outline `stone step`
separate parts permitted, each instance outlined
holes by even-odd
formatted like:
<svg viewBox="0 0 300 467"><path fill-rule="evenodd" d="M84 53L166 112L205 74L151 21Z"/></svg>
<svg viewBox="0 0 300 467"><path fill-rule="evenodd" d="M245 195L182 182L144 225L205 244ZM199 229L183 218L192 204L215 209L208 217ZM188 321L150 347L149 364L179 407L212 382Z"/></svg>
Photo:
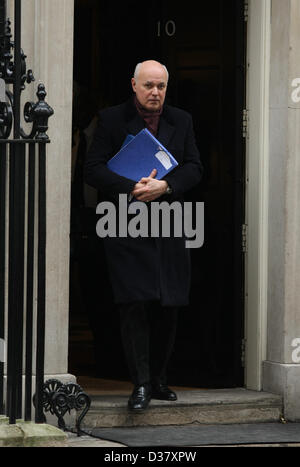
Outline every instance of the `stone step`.
<svg viewBox="0 0 300 467"><path fill-rule="evenodd" d="M264 392L260 392L239 388L229 389L189 390L176 391L179 399L175 402L160 401L152 399L147 410L143 413L137 414L130 413L127 408L128 396L124 394L116 395L91 395L92 403L89 411L82 422L82 427L116 427L166 425L209 424L248 423L269 422L278 421L282 415L283 405L281 396Z"/></svg>

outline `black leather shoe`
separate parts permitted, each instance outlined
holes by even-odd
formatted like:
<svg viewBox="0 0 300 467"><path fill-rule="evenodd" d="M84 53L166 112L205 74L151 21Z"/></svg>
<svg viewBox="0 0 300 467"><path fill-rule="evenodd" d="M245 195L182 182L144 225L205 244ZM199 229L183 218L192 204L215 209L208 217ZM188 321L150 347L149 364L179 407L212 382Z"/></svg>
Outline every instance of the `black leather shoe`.
<svg viewBox="0 0 300 467"><path fill-rule="evenodd" d="M138 412L142 412L147 409L148 406L151 399L151 388L150 384L146 384L142 385L136 386L135 387L129 399L128 403L128 407L130 411Z"/></svg>
<svg viewBox="0 0 300 467"><path fill-rule="evenodd" d="M153 385L152 394L152 398L162 400L172 401L176 401L177 397L176 393L171 390L166 384L158 384L154 386Z"/></svg>

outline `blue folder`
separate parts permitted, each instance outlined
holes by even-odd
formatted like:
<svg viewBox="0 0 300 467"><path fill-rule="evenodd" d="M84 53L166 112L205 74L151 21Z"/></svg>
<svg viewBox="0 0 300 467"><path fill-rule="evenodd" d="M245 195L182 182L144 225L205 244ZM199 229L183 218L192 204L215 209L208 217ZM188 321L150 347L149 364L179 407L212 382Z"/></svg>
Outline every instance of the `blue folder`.
<svg viewBox="0 0 300 467"><path fill-rule="evenodd" d="M130 135L127 136L119 152L108 161L107 165L109 169L118 174L137 182L143 177L148 177L154 168L157 172L156 179L161 179L178 165L177 161L170 153L147 129L142 129L136 136Z"/></svg>

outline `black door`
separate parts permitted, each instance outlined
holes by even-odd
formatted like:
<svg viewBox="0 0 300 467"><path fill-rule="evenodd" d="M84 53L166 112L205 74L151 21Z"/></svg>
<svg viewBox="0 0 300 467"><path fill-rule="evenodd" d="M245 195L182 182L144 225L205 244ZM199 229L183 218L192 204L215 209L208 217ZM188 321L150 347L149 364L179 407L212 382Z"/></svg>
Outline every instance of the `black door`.
<svg viewBox="0 0 300 467"><path fill-rule="evenodd" d="M102 107L120 103L126 100L131 93L130 80L136 63L148 59L157 59L167 66L170 76L167 101L171 104L189 111L193 116L195 132L205 170L201 185L187 194L186 199L205 202L205 242L201 248L191 250L192 256L193 274L190 306L182 310L176 347L170 366L170 383L208 387L229 387L243 384L243 371L241 361L241 345L243 333L243 275L242 228L244 216L244 149L242 133L242 112L244 104L244 71L245 29L242 0L215 0L208 2L161 0L146 2L141 9L140 1L129 1L119 4L112 1L84 2L77 0L76 4L74 79L88 90L92 91L91 101ZM115 312L107 313L107 305L103 306L98 326L102 329L102 353L107 363L101 367L109 366L111 375L117 377L123 374L123 362L119 357L121 351Z"/></svg>

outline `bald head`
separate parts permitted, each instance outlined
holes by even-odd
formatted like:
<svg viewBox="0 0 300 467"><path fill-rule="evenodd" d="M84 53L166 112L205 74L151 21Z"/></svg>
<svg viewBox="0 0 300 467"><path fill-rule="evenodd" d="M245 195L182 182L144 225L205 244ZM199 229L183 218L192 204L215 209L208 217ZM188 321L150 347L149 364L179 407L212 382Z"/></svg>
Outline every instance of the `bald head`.
<svg viewBox="0 0 300 467"><path fill-rule="evenodd" d="M134 76L131 81L133 90L136 94L137 99L146 110L155 112L160 109L163 105L165 98L168 80L168 72L165 66L154 60L147 60L137 65L134 74Z"/></svg>
<svg viewBox="0 0 300 467"><path fill-rule="evenodd" d="M168 71L166 67L166 66L154 60L148 60L137 64L134 72L134 76L135 80L138 80L139 75L140 71L144 72L151 71L156 68L158 70L162 70L165 72L167 81L168 83L169 75Z"/></svg>

